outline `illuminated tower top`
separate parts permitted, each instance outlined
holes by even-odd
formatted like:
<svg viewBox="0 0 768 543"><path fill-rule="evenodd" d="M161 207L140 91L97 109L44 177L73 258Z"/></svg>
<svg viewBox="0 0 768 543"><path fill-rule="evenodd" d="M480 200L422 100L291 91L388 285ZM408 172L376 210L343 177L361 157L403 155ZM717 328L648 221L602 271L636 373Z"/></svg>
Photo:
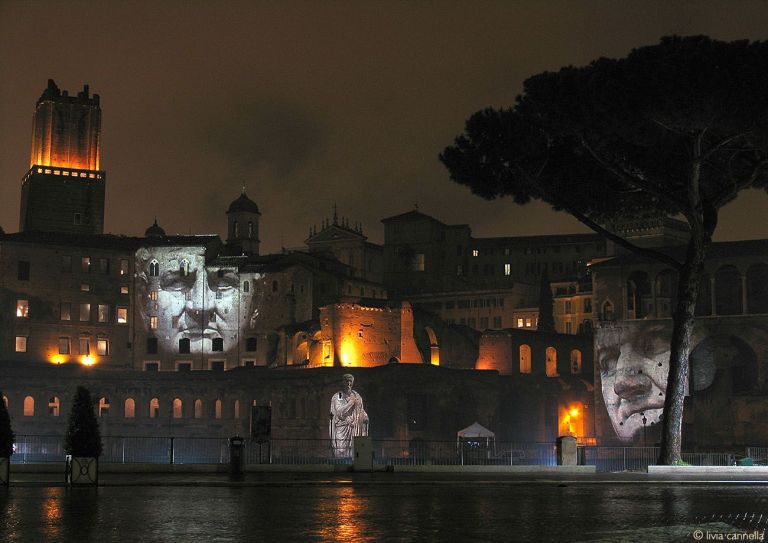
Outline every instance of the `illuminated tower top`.
<svg viewBox="0 0 768 543"><path fill-rule="evenodd" d="M98 95L89 96L89 88L87 84L76 96L69 96L68 91L61 91L51 78L47 87L38 100L33 118L33 128L30 167L37 165L96 171L100 170L100 146L101 112Z"/></svg>

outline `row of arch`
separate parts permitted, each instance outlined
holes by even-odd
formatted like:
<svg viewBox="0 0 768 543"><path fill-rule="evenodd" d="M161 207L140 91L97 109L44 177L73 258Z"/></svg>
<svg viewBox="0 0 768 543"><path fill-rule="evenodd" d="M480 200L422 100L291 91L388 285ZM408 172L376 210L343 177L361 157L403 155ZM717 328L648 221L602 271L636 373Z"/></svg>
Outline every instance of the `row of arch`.
<svg viewBox="0 0 768 543"><path fill-rule="evenodd" d="M545 372L548 377L555 377L559 376L557 365L557 351L553 346L548 346L545 352ZM519 370L521 374L531 374L532 370L531 355L532 351L530 346L526 344L522 344L519 348ZM570 373L574 375L581 374L582 368L582 356L581 351L577 349L570 350Z"/></svg>
<svg viewBox="0 0 768 543"><path fill-rule="evenodd" d="M183 400L175 397L171 402L169 407L170 417L176 419L188 418L201 419L206 418L203 399L195 399L192 403L192 411L185 417ZM160 417L161 402L156 396L147 403L147 410L141 415L151 419ZM132 419L137 417L137 402L130 396L123 401L123 418ZM22 416L27 417L34 417L36 413L36 404L34 396L28 395L23 398ZM47 402L48 416L59 417L61 412L61 402L59 397L53 395ZM112 407L108 398L102 396L96 405L96 414L100 417L108 416ZM221 399L217 399L210 403L209 417L215 419L223 419L223 403ZM233 400L233 418L237 419L241 418L240 400ZM9 401L7 396L2 396L7 409L9 406Z"/></svg>
<svg viewBox="0 0 768 543"><path fill-rule="evenodd" d="M768 282L764 281L768 274L768 264L761 262L750 264L745 275L734 265L724 265L717 269L713 276L705 273L700 278L696 315L703 316L718 315L761 314L768 313ZM649 316L664 317L670 316L675 304L677 293L677 273L670 268L658 273L652 284L646 271L636 270L630 274L626 283L626 319L641 319ZM614 320L613 304L607 300L602 306L602 316L604 320Z"/></svg>

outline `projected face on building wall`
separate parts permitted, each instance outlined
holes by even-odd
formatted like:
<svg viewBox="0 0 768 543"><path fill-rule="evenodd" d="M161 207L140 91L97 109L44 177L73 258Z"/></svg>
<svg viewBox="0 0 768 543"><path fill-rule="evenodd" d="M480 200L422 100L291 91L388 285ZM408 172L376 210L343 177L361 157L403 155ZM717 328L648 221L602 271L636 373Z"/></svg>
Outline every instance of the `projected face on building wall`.
<svg viewBox="0 0 768 543"><path fill-rule="evenodd" d="M658 424L661 419L666 391L670 353L669 332L663 324L651 324L642 322L629 324L612 328L601 328L596 335L596 356L599 367L602 393L606 408L616 434L622 439L627 440L643 429L643 416L648 426Z"/></svg>
<svg viewBox="0 0 768 543"><path fill-rule="evenodd" d="M158 338L158 352L181 353L207 353L226 352L236 344L238 328L239 278L234 270L206 269L203 255L185 249L160 247L143 249L138 254L137 269L139 276L140 307L146 331L149 336Z"/></svg>

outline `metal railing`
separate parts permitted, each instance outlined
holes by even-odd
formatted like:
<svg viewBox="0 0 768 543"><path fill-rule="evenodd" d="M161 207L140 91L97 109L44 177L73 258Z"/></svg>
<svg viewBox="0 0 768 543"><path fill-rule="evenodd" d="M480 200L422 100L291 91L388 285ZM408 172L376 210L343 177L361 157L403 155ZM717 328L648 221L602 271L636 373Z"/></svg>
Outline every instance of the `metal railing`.
<svg viewBox="0 0 768 543"><path fill-rule="evenodd" d="M483 465L496 466L534 465L549 466L556 464L556 449L553 443L523 443L475 441L374 440L373 445L374 464L378 466L396 465L409 466ZM229 446L227 438L112 436L103 436L103 452L99 462L105 464L225 464L229 462ZM245 464L315 465L350 464L352 459L333 451L330 440L296 439L274 439L267 441L245 440ZM595 466L598 472L641 471L657 462L660 450L656 447L630 447L578 446L579 464ZM15 452L11 459L12 463L47 463L64 462L64 436L19 435L16 439ZM699 452L683 453L682 458L687 464L703 466L718 466L733 465L738 459L751 456L757 464L768 464L768 447L749 447L732 452Z"/></svg>

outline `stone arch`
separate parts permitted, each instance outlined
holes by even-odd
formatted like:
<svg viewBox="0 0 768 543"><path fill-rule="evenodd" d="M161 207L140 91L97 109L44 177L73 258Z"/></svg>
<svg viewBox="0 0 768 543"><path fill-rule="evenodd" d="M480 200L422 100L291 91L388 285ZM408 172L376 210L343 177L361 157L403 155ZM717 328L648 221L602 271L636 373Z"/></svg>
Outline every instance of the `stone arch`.
<svg viewBox="0 0 768 543"><path fill-rule="evenodd" d="M758 262L749 266L746 276L747 304L747 313L756 314L768 313L768 281L765 280L768 278L768 264L762 262Z"/></svg>
<svg viewBox="0 0 768 543"><path fill-rule="evenodd" d="M550 346L546 348L545 355L546 355L545 362L545 370L548 377L558 377L557 364L557 351L554 347Z"/></svg>
<svg viewBox="0 0 768 543"><path fill-rule="evenodd" d="M715 275L715 311L717 315L737 315L742 314L743 310L742 303L742 284L741 275L738 269L732 265L724 265L718 269Z"/></svg>
<svg viewBox="0 0 768 543"><path fill-rule="evenodd" d="M293 364L305 364L309 359L309 341L307 332L300 331L293 335Z"/></svg>
<svg viewBox="0 0 768 543"><path fill-rule="evenodd" d="M522 344L519 348L519 372L522 374L529 374L532 372L531 359L531 347L526 344Z"/></svg>
<svg viewBox="0 0 768 543"><path fill-rule="evenodd" d="M425 328L429 341L430 345L430 364L438 366L440 365L440 348L438 342L437 337L434 331L431 327L427 326Z"/></svg>
<svg viewBox="0 0 768 543"><path fill-rule="evenodd" d="M641 319L646 317L652 310L651 286L648 275L645 271L636 270L632 272L627 280L626 289L627 302L626 305L626 319Z"/></svg>
<svg viewBox="0 0 768 543"><path fill-rule="evenodd" d="M692 351L690 356L689 391L693 395L709 388L719 376L729 379L732 393L739 394L752 392L759 386L758 379L758 358L752 347L742 339L733 335L713 335L702 340Z"/></svg>

